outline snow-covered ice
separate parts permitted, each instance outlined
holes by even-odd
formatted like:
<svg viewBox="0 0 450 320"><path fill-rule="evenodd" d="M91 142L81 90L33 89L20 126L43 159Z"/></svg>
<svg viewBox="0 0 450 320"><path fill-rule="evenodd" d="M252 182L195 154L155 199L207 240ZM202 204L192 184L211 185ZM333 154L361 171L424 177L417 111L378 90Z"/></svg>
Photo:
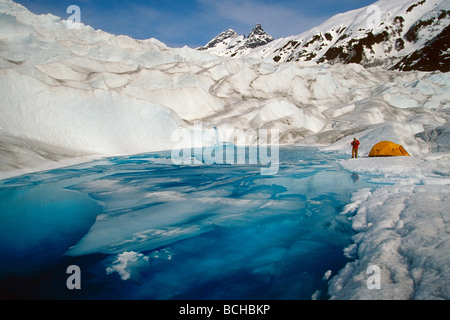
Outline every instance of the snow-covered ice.
<svg viewBox="0 0 450 320"><path fill-rule="evenodd" d="M122 36L115 36L83 25L80 29L68 29L64 21L51 15L35 15L11 1L2 1L0 5L2 48L0 55L1 100L0 135L8 140L15 139L13 147L7 143L1 151L3 158L17 158L17 152L30 154L29 141L36 141L33 151L39 155L27 157L15 164L15 169L36 170L46 167L43 160L56 167L55 157L45 157L46 150L53 148L59 161L76 156L104 156L172 149L171 133L180 128L191 128L194 121L202 121L205 128L217 128L222 133L229 129L253 130L274 128L280 130L280 142L284 144L330 145L352 134L378 136L370 130L384 129L385 123L390 122L395 127L391 133L408 149L420 148L414 137L416 133L446 124L449 95L448 85L449 75L445 73L397 72L375 68L365 69L359 65L324 65L289 63L277 64L266 60L222 58L187 48L171 49L155 39L137 40ZM1 173L2 177L11 176L8 165Z"/></svg>
<svg viewBox="0 0 450 320"><path fill-rule="evenodd" d="M341 213L351 217L352 227L358 233L353 237L354 243L346 249L346 253L354 257L355 261L348 263L330 283L330 295L332 299L450 299L450 271L449 267L450 247L449 229L450 215L448 209L450 198L450 155L443 153L417 158L408 157L384 158L363 158L355 160L340 160L340 164L349 171L357 173L369 173L374 175L373 182L383 184L393 184L372 190L364 188L354 193L350 201ZM380 268L380 289L368 290L364 284L367 280L367 270L373 264Z"/></svg>
<svg viewBox="0 0 450 320"><path fill-rule="evenodd" d="M175 130L195 131L195 123L201 122L205 132L213 130L221 140L214 143L227 142L227 132L279 129L281 144L320 147L324 157L335 156L339 165L357 182L360 176L370 175L370 183L355 191L349 203L344 203L338 219L348 219L357 233L341 253L352 260L340 270L334 270L328 278L331 299L449 299L450 279L447 260L450 255L448 236L449 217L447 212L450 183L448 123L450 74L438 72L400 72L349 64L282 63L252 58L222 58L188 48L172 49L155 39L139 40L114 35L82 25L77 29L69 29L64 21L52 15L35 15L10 0L0 1L0 178L11 178L22 174L96 160L98 167L84 177L82 168L90 168L90 162L75 169L60 169L66 178L45 172L25 176L13 182L21 191L8 190L7 198L20 203L25 199L35 199L26 205L13 207L26 219L15 226L23 232L28 229L25 220L32 219L31 211L36 205L56 202L52 210L67 210L66 205L55 200L76 198L76 206L55 225L49 215L45 215L45 231L56 232L55 227L61 228L60 243L51 243L37 230L31 233L23 248L40 241L56 250L43 253L37 266L55 258L50 252L63 252L67 243L75 239L81 240L67 252L73 256L102 254L111 255L108 277L118 275L126 277L133 265L143 268L154 260L146 250L152 250L176 240L207 236L214 226L234 226L245 222L242 212L253 211L255 222L262 217L255 212L262 212L270 218L272 208L289 212L293 209L283 201L271 203L268 199L280 190L257 179L255 189L249 188L246 178L234 191L239 197L238 205L225 196L232 190L218 179L214 190L202 189L196 206L189 206L192 188L181 183L177 175L154 180L148 185L133 185L142 178L140 169L130 167L137 177L120 179L122 171L111 179L102 177L101 163L112 164L104 158L171 149L177 143L170 138ZM300 247L271 249L260 243L244 248L251 253L257 276L269 274L275 260L286 254L303 251ZM404 146L412 157L384 158L366 158L375 142L389 140ZM381 289L367 290L367 267L377 265L381 271ZM286 198L295 198L312 191L280 178L274 183L290 190ZM354 136L361 140L360 159L342 159L350 154L350 142ZM128 220L124 214L131 204L136 224L129 224L116 234L107 232ZM176 215L147 215L147 205L158 201L164 202L153 209L159 212L172 212ZM18 261L27 261L27 251L7 251ZM186 229L175 224L181 218L207 223L191 224ZM172 164L169 159L142 159L136 162L159 161L165 165ZM205 262L204 267L211 279L220 274L208 269L211 264ZM326 198L313 199L307 205L327 204ZM271 251L269 261L259 257L260 251ZM290 173L295 179L311 173L300 171ZM75 218L77 209L84 211L81 221ZM164 184L179 187L171 191L160 187ZM131 198L137 187L141 196L138 200ZM2 236L11 235L5 222ZM262 235L270 235L274 230L260 229ZM323 290L310 294L317 298L323 297ZM7 264L2 264L1 274L9 272ZM314 179L326 181L325 174L318 174ZM224 247L220 254L232 252L232 247ZM167 278L176 277L178 270L166 274ZM27 186L27 182L41 186L41 190ZM214 265L219 257L213 255L210 262ZM233 263L243 258L235 253ZM41 191L49 196L38 200ZM69 229L75 220L79 228ZM194 266L194 260L187 259L188 266ZM169 288L161 296L170 297ZM77 192L67 187L78 185ZM204 250L213 250L204 243ZM323 281L324 269L318 278Z"/></svg>

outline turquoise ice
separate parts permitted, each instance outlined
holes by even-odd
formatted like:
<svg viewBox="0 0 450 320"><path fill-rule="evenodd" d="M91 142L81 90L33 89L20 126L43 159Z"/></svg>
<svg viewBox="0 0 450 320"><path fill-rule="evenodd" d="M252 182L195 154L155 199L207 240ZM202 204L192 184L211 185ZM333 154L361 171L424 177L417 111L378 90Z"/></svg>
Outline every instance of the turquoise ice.
<svg viewBox="0 0 450 320"><path fill-rule="evenodd" d="M125 157L108 158L80 165L3 180L0 185L0 295L5 297L24 298L203 299L296 299L327 298L327 282L323 274L334 275L347 263L342 250L351 243L352 230L348 217L340 214L352 192L368 184L365 178L341 169L337 164L337 154L320 152L313 148L281 147L279 169L276 175L261 175L260 166L247 164L174 165L168 152L158 152ZM67 277L66 268L74 264L81 268L82 290L68 290L65 285Z"/></svg>

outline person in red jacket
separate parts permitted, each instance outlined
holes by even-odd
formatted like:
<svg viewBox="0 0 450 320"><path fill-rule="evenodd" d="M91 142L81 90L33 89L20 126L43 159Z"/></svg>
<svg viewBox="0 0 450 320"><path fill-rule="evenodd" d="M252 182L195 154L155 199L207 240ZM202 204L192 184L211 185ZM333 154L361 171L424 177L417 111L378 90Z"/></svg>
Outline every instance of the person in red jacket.
<svg viewBox="0 0 450 320"><path fill-rule="evenodd" d="M352 147L352 158L357 158L358 154L358 148L360 144L360 143L355 137L354 139L351 143Z"/></svg>

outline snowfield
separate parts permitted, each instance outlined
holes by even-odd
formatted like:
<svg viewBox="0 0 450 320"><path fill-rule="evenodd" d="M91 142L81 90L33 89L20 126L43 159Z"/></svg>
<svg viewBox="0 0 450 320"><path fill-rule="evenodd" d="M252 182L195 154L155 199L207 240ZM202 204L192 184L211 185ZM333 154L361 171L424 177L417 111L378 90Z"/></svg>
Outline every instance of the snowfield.
<svg viewBox="0 0 450 320"><path fill-rule="evenodd" d="M277 64L270 60L243 58L239 59L225 58L187 48L173 49L154 39L140 40L114 35L82 25L77 29L68 29L65 22L52 15L35 15L10 0L0 1L0 178L82 162L95 158L170 149L177 143L171 139L173 131L180 129L194 130L194 122L201 122L205 131L216 127L222 138L231 130L280 129L280 143L290 145L320 146L323 150L350 154L350 143L354 136L361 140L360 159L339 160L340 165L350 172L373 174L380 187L375 190L364 189L356 192L342 213L350 218L356 233L353 245L345 250L352 259L340 273L329 278L331 299L450 299L450 159L449 128L450 74L438 72L405 72L363 67L357 64L325 64L289 62ZM372 146L381 140L390 140L404 147L412 157L382 158L365 158ZM367 269L372 264L381 268L381 289L367 290Z"/></svg>

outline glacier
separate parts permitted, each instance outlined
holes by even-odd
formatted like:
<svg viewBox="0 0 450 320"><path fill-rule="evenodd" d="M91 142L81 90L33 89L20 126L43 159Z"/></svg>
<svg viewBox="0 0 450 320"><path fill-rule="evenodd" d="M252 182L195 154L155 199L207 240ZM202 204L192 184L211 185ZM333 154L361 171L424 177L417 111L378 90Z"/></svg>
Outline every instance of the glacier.
<svg viewBox="0 0 450 320"><path fill-rule="evenodd" d="M56 243L32 233L23 247L42 241L47 246L54 247L57 254L70 253L68 260L81 255L88 260L99 255L109 255L108 276L130 277L127 265L134 265L145 274L145 267L159 253L161 267L172 256L163 242L146 243L150 235L182 240L187 235L207 236L208 226L192 224L189 229L130 229L134 242L142 240L143 247L127 247L128 237L112 246L113 234L97 237L110 226L121 226L124 215L107 215L101 210L127 210L133 190L124 188L112 180L102 179L102 172L91 182L84 180L82 166L113 162L107 159L171 150L177 143L171 139L174 131L185 130L194 133L196 123L201 122L205 131L217 131L222 143L230 143L227 133L275 129L280 131L280 144L319 148L318 159L333 154L335 162L349 175L373 175L366 184L338 205L344 206L337 217L349 222L357 235L340 247L352 261L335 270L315 297L322 296L328 283L330 299L449 299L448 245L449 163L448 121L450 75L444 72L397 71L351 64L317 64L311 61L274 63L273 59L247 56L236 58L221 57L189 48L170 48L156 39L139 40L115 35L80 24L77 28L68 28L66 22L52 15L36 15L10 0L0 1L0 174L4 196L0 205L21 214L29 220L35 203L10 208L5 199L19 203L28 198L54 205L57 221L46 215L45 232L54 233L56 227L66 231ZM209 220L203 214L212 203L208 201L185 212L181 210L186 204L178 191L141 191L143 207L152 201L165 201L165 211L179 212L180 217L164 217L166 223L175 223L178 219ZM391 140L404 146L412 158L369 159L365 157L373 145L380 140ZM271 212L260 199L246 199L238 206L226 201L216 204L218 211L227 209L232 216L258 206L270 220ZM368 290L365 281L367 268L373 264L381 267L381 290ZM350 141L355 136L361 141L360 160L348 160ZM273 260L282 255L276 250L261 245L248 248L257 262L259 251L274 250ZM57 259L44 251L36 268L42 267ZM27 261L25 250L9 253L20 261ZM20 192L3 187L12 181L23 187ZM82 239L76 246L67 251L67 243L75 239ZM72 199L75 207L57 203L61 199ZM261 187L260 197L278 191ZM8 262L2 261L1 275L9 272ZM23 221L15 226L25 233L28 225ZM49 169L60 170L70 181L56 175ZM28 186L28 182L42 186L40 192ZM122 190L112 198L107 194L116 188ZM214 192L228 192L218 184ZM105 265L91 267L105 273ZM176 186L180 177L174 174L172 183ZM220 225L220 215L211 217ZM156 161L138 157L135 161ZM84 191L70 189L75 184ZM161 189L162 181L152 185ZM58 216L68 209L67 217ZM51 181L57 185L48 185L42 181ZM341 20L353 13L336 17ZM75 218L78 209L84 214ZM266 48L277 44L275 39Z"/></svg>
<svg viewBox="0 0 450 320"><path fill-rule="evenodd" d="M369 186L364 173L356 177L336 164L335 152L325 152L309 147L282 147L280 151L280 169L276 175L260 175L259 165L247 164L232 165L222 164L174 165L169 152L155 152L129 156L110 157L78 165L34 173L3 180L0 185L1 209L0 256L5 257L0 264L0 292L4 298L85 299L309 299L327 299L327 281L323 280L324 273L336 274L347 261L341 251L351 243L352 229L347 217L337 213L347 203L352 191ZM61 272L69 265L78 265L82 271L80 292L72 292L65 287Z"/></svg>

